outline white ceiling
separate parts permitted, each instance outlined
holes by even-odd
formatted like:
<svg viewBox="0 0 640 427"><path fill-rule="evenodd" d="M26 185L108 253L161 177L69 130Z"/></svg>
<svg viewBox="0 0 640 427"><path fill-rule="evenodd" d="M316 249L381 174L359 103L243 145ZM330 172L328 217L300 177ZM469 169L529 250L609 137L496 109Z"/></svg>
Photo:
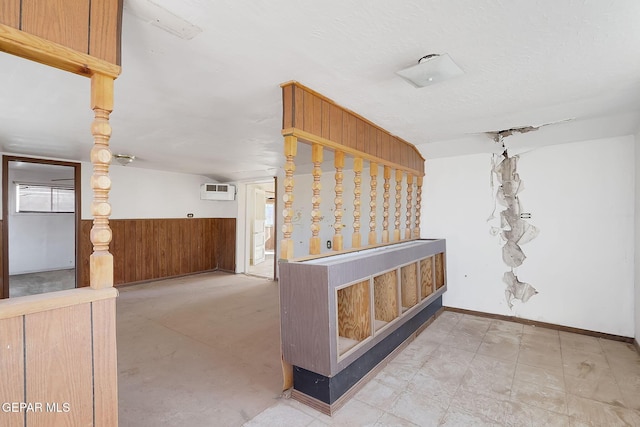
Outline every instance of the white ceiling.
<svg viewBox="0 0 640 427"><path fill-rule="evenodd" d="M115 109L110 119L113 127L112 152L134 154L140 159L129 166L201 174L223 181L246 180L274 175L283 162L281 130L281 82L297 80L419 147L430 157L496 151L496 144L479 132L565 121L506 139L515 146L527 147L636 133L640 118L640 0L445 0L341 0L249 0L153 0L159 8L145 0L125 0L122 46L122 74L116 81ZM3 151L76 160L89 160L90 141L89 80L3 54L0 58L0 147ZM429 53L448 53L465 72L463 76L426 88L415 89L394 73ZM182 39L139 17L155 13L187 21L193 38Z"/></svg>

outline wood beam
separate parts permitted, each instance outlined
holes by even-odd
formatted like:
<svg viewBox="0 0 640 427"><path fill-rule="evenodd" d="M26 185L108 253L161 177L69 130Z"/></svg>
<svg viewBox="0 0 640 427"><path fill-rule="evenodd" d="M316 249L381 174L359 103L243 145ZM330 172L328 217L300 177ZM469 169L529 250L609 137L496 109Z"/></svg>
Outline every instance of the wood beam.
<svg viewBox="0 0 640 427"><path fill-rule="evenodd" d="M113 79L117 78L121 71L121 67L58 44L5 25L0 24L0 50L27 59L87 77L99 74Z"/></svg>

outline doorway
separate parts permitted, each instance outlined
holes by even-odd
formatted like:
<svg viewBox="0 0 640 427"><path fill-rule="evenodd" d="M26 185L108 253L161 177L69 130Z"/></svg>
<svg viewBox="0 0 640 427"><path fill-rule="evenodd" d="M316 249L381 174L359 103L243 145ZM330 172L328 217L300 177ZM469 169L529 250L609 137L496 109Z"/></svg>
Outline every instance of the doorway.
<svg viewBox="0 0 640 427"><path fill-rule="evenodd" d="M273 279L275 278L275 243L276 235L275 212L275 187L275 178L269 181L252 183L247 185L247 207L246 212L247 218L247 252L246 269L248 274Z"/></svg>
<svg viewBox="0 0 640 427"><path fill-rule="evenodd" d="M80 222L80 164L76 163L11 156L3 156L3 180L2 184L3 204L2 239L2 280L0 296L4 298L24 296L74 288L78 286L78 272L79 258L78 241Z"/></svg>

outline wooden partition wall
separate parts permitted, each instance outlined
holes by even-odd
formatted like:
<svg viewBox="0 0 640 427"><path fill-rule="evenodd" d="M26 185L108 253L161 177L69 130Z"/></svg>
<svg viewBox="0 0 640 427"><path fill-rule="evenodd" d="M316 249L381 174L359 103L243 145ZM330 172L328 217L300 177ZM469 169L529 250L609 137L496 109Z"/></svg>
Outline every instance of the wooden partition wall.
<svg viewBox="0 0 640 427"><path fill-rule="evenodd" d="M335 185L334 189L335 197L332 201L334 205L334 234L332 244L334 253L420 238L420 210L422 186L424 171L424 159L413 145L393 135L362 117L340 106L333 101L296 82L289 82L282 85L283 97L283 127L285 163L283 229L280 259L290 259L294 257L292 234L293 200L296 191L294 175L297 161L313 163L313 195L310 201L312 221L308 255L320 255L320 243L321 189L320 178L323 173L334 173ZM354 194L343 194L345 157L352 157L354 168ZM321 168L324 150L334 151L334 170L324 172ZM298 142L310 144L312 149L311 159L296 159ZM365 189L361 186L364 161L369 161L370 187ZM383 204L382 227L378 226L377 209L378 192L382 192ZM353 227L351 242L345 242L341 233L344 227ZM347 204L353 205L353 218L343 216L343 207ZM404 201L406 207L403 213L401 207ZM402 194L403 183L406 191Z"/></svg>
<svg viewBox="0 0 640 427"><path fill-rule="evenodd" d="M36 295L0 300L0 400L3 404L0 413L0 426L114 426L118 425L116 340L115 329L115 300L118 291L113 288L113 255L108 251L112 235L109 223L111 208L107 198L112 184L108 172L111 159L109 144L111 133L109 117L113 109L113 84L121 70L119 66L122 0L1 0L0 5L0 51L18 56L90 78L90 107L94 112L94 120L87 128L94 137L90 154L93 170L91 181L93 196L91 211L94 218L90 234L93 247L89 259L89 287Z"/></svg>
<svg viewBox="0 0 640 427"><path fill-rule="evenodd" d="M333 207L334 220L333 225L332 251L329 255L420 238L420 216L421 196L424 171L424 159L413 145L395 136L355 113L340 106L330 99L296 82L282 83L284 154L283 237L280 248L280 259L286 260L294 259L293 222L293 202L296 191L295 178L296 161L313 164L312 198L307 202L311 205L311 236L308 247L308 255L314 257L321 255L320 222L323 203ZM320 198L322 173L334 173L334 200L324 201ZM353 157L354 194L344 194L344 179L345 157ZM283 356L282 363L284 381L283 389L293 386L293 367ZM296 159L298 142L311 145L311 159ZM333 151L334 165L331 171L322 171L325 150ZM362 188L362 178L364 161L369 162L370 188ZM383 207L381 222L377 215L378 192L382 192ZM351 242L344 242L343 227L353 227ZM343 207L349 204L354 207L352 218L344 216ZM353 292L349 295L350 299L370 300L365 294L360 298L352 297ZM404 216L401 210L402 200L406 200ZM402 195L403 181L407 190Z"/></svg>

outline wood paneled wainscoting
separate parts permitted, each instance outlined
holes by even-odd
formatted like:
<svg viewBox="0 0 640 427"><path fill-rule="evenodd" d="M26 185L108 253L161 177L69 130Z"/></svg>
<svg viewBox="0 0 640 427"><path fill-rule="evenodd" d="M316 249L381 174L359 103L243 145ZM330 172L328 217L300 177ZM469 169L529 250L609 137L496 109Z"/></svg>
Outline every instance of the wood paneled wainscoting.
<svg viewBox="0 0 640 427"><path fill-rule="evenodd" d="M114 258L114 285L119 285L214 270L235 271L236 218L187 218L185 219L113 219L109 222L113 235L110 248ZM80 246L81 253L80 276L80 286L89 286L89 256L92 248L89 236L92 220L82 220Z"/></svg>

